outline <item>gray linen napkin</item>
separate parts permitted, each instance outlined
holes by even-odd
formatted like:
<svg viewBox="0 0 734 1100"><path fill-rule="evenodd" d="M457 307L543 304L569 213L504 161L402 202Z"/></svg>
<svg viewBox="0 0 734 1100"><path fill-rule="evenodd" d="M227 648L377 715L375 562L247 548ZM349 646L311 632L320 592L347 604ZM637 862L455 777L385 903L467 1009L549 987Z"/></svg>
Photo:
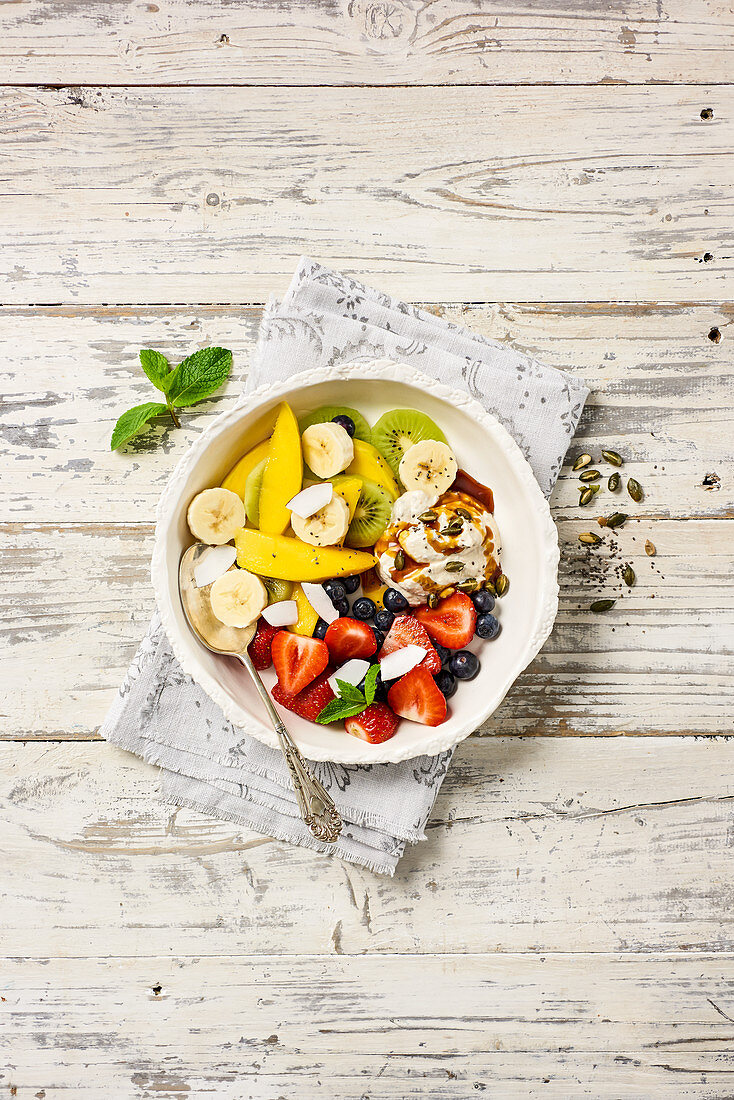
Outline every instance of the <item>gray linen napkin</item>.
<svg viewBox="0 0 734 1100"><path fill-rule="evenodd" d="M315 841L299 818L287 770L279 754L232 725L204 692L179 667L156 614L100 731L102 736L160 767L161 797L169 804L188 806L252 828L267 835L334 854L379 873L392 874L408 842L419 842L453 751L396 764L354 765L314 762L311 766L333 796L345 823L343 835L334 847ZM465 388L512 433L528 460L543 491L550 495L589 391L581 381L303 258L282 303L271 301L264 314L257 351L245 385L245 394L264 382L285 379L305 369L386 357L405 362L455 388Z"/></svg>

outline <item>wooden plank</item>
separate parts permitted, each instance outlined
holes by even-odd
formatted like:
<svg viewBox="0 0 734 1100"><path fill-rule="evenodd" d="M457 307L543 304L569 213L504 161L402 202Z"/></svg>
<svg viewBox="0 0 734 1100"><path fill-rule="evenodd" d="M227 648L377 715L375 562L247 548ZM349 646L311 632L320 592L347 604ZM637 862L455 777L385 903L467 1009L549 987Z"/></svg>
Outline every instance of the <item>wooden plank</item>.
<svg viewBox="0 0 734 1100"><path fill-rule="evenodd" d="M731 86L716 89L717 117L702 122L700 105L714 96L713 88L648 86L643 88L532 88L520 100L514 88L303 89L249 88L90 89L6 88L0 95L0 200L14 215L3 222L0 297L5 303L136 302L263 302L271 291L281 291L303 252L411 300L486 301L492 294L505 299L575 301L589 298L636 300L721 300L730 296L734 116Z"/></svg>
<svg viewBox="0 0 734 1100"><path fill-rule="evenodd" d="M408 849L392 880L189 810L175 810L158 801L156 769L108 744L0 745L0 790L3 800L3 905L0 909L0 941L4 956L226 955L311 954L332 956L369 953L559 952L734 951L730 880L734 743L731 739L629 738L611 739L471 738L460 746L437 799L425 841Z"/></svg>
<svg viewBox="0 0 734 1100"><path fill-rule="evenodd" d="M653 0L626 0L611 7L574 0L540 6L525 0L503 9L489 0L435 0L427 4L407 0L304 3L292 0L271 4L239 4L216 10L202 0L170 0L164 5L89 4L75 0L62 0L50 8L40 0L19 0L0 6L0 65L7 83L225 84L229 85L474 84L725 82L732 76L727 63L733 42L730 9L719 0L667 0L664 9Z"/></svg>
<svg viewBox="0 0 734 1100"><path fill-rule="evenodd" d="M504 1097L729 1097L734 1081L730 1018L734 988L734 962L730 956L596 956L571 955L540 960L521 955L401 956L354 958L187 958L171 957L9 961L4 963L5 1001L1 1009L9 1023L7 1084L22 1098L70 1090L76 1096L237 1097L263 1098L332 1095L351 1098L466 1097L485 1090Z"/></svg>

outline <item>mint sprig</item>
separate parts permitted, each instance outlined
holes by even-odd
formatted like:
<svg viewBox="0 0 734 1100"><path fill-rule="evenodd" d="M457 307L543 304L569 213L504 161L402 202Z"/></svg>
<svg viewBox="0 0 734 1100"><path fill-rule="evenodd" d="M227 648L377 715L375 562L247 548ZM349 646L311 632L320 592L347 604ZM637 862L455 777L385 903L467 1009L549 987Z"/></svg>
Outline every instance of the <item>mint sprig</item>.
<svg viewBox="0 0 734 1100"><path fill-rule="evenodd" d="M192 405L209 397L221 386L228 376L232 365L232 352L221 347L207 347L194 352L173 369L164 355L152 349L141 349L139 354L142 368L148 379L165 397L165 403L149 402L129 409L119 417L112 434L110 448L114 450L127 443L153 418L166 413L170 415L176 427L180 427L180 421L175 409Z"/></svg>
<svg viewBox="0 0 734 1100"><path fill-rule="evenodd" d="M364 693L357 687L337 678L336 683L339 695L327 704L316 718L317 722L325 724L355 716L361 713L374 702L379 665L375 664L370 667L365 677Z"/></svg>

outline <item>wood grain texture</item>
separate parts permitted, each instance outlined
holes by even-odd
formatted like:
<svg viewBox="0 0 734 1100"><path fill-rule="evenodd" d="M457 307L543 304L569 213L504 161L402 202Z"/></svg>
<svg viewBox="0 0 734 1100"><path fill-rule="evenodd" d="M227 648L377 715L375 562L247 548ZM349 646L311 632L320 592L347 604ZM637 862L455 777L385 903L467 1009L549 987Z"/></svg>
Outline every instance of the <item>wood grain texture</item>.
<svg viewBox="0 0 734 1100"><path fill-rule="evenodd" d="M7 303L263 302L271 291L281 291L303 252L407 298L457 302L493 299L572 301L593 299L708 301L731 297L734 118L731 86L716 89L717 116L708 123L699 118L704 89L649 86L529 90L520 100L514 90L482 88L250 89L82 89L7 88L0 93L0 201L14 213L1 227L0 299Z"/></svg>
<svg viewBox="0 0 734 1100"><path fill-rule="evenodd" d="M734 952L730 863L734 820L733 739L634 738L614 739L471 738L461 745L440 791L425 841L408 849L393 880L260 835L242 827L158 802L156 771L129 754L107 744L0 745L0 795L4 803L3 878L6 903L0 909L2 956L62 957L160 955L204 956L409 954L512 952L586 952L590 989L600 952Z"/></svg>
<svg viewBox="0 0 734 1100"><path fill-rule="evenodd" d="M41 0L18 0L0 7L0 65L7 83L299 85L470 84L700 83L731 80L729 57L733 40L730 8L720 0L665 0L618 0L612 5L571 0L542 5L523 0L509 8L483 0L321 0L230 4L219 10L203 0L174 0L136 5L108 2L102 6L65 0L50 7Z"/></svg>

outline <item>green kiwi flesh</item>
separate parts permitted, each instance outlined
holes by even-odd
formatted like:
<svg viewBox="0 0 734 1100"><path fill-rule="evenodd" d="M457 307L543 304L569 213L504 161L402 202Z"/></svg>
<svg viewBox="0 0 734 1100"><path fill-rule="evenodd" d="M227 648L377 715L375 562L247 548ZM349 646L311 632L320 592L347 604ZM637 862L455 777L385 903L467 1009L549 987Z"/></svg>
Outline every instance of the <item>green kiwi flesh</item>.
<svg viewBox="0 0 734 1100"><path fill-rule="evenodd" d="M368 443L372 442L372 434L368 423L360 412L350 407L336 406L324 406L315 410L299 420L299 429L302 433L308 427L314 424L332 421L337 415L345 415L351 418L355 425L355 437Z"/></svg>
<svg viewBox="0 0 734 1100"><path fill-rule="evenodd" d="M254 527L259 527L259 497L264 471L268 458L266 457L252 469L245 482L244 502L247 518Z"/></svg>
<svg viewBox="0 0 734 1100"><path fill-rule="evenodd" d="M410 409L392 409L381 416L372 430L372 442L388 462L395 475L399 477L399 465L404 454L413 445L423 440L434 440L447 443L445 435L432 419L422 412Z"/></svg>
<svg viewBox="0 0 734 1100"><path fill-rule="evenodd" d="M345 545L354 548L372 546L383 533L391 516L392 508L392 499L382 487L368 480L363 480L362 487L356 509L345 539Z"/></svg>
<svg viewBox="0 0 734 1100"><path fill-rule="evenodd" d="M267 577L260 577L267 591L269 604L275 603L291 599L293 589L293 582L284 580Z"/></svg>

